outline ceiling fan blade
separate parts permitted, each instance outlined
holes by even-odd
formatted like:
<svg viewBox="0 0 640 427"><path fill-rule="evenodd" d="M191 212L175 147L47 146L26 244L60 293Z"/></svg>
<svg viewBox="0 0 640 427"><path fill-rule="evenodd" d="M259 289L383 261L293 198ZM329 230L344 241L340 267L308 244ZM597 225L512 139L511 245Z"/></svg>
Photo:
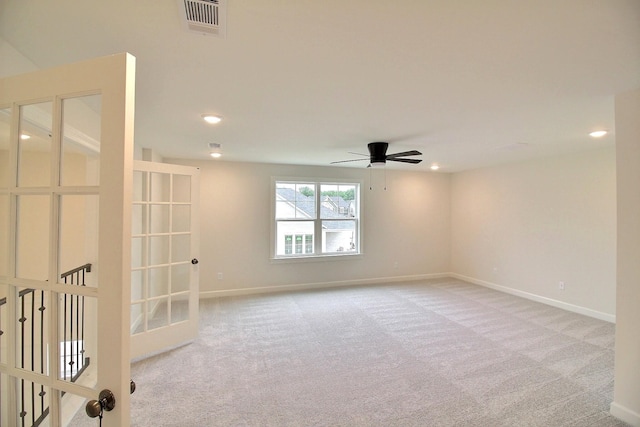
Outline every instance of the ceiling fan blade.
<svg viewBox="0 0 640 427"><path fill-rule="evenodd" d="M370 159L351 159L353 160L348 160L338 161L330 162L330 164L343 163L349 162L353 162L369 160Z"/></svg>
<svg viewBox="0 0 640 427"><path fill-rule="evenodd" d="M368 154L359 153L355 152L347 152L350 154L366 157L370 157L370 155Z"/></svg>
<svg viewBox="0 0 640 427"><path fill-rule="evenodd" d="M400 157L413 156L418 155L422 155L422 153L416 150L413 150L409 151L403 152L387 155L387 159L390 159Z"/></svg>
<svg viewBox="0 0 640 427"><path fill-rule="evenodd" d="M387 158L388 161L392 161L408 163L417 164L421 162L423 160L419 159L413 159L395 158Z"/></svg>

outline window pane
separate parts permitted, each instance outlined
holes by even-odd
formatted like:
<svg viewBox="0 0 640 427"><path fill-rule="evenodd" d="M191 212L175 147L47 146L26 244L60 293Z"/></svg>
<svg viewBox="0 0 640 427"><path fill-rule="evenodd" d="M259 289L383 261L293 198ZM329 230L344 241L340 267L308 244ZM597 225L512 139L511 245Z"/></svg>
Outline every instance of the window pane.
<svg viewBox="0 0 640 427"><path fill-rule="evenodd" d="M304 244L306 239L313 241L314 229L314 221L277 221L277 233L276 255L308 254L313 253L313 243L310 248ZM312 252L307 252L308 248Z"/></svg>
<svg viewBox="0 0 640 427"><path fill-rule="evenodd" d="M313 253L313 235L305 235L305 253Z"/></svg>
<svg viewBox="0 0 640 427"><path fill-rule="evenodd" d="M354 252L358 250L357 239L357 222L354 220L328 220L322 221L323 239L323 253L344 252Z"/></svg>
<svg viewBox="0 0 640 427"><path fill-rule="evenodd" d="M311 183L298 183L276 182L276 192L275 196L276 206L276 219L312 219L316 218L315 198L315 184Z"/></svg>
<svg viewBox="0 0 640 427"><path fill-rule="evenodd" d="M357 216L357 186L350 184L321 184L321 218L327 219L332 218L353 218Z"/></svg>

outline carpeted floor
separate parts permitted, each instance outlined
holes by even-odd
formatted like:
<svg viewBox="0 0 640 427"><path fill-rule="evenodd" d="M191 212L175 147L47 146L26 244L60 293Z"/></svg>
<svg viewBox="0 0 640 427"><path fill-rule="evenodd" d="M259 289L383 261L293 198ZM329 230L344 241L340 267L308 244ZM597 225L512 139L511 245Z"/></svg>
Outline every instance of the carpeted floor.
<svg viewBox="0 0 640 427"><path fill-rule="evenodd" d="M252 296L220 298L201 301L200 336L197 342L134 364L131 373L139 388L132 397L132 426L576 426L625 426L607 413L613 395L614 325L467 283L449 279L398 284Z"/></svg>

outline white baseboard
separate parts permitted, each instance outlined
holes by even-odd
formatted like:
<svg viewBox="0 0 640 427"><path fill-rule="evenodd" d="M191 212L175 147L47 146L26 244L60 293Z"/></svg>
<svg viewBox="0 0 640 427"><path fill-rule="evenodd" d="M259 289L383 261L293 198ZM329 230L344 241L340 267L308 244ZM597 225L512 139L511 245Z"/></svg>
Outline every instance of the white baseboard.
<svg viewBox="0 0 640 427"><path fill-rule="evenodd" d="M429 274L406 276L400 276L369 279L340 281L298 284L273 286L222 290L200 292L199 297L201 299L219 297L244 295L306 290L355 286L378 284L397 282L403 282L419 280L443 278L450 277L449 273L439 273L437 274Z"/></svg>
<svg viewBox="0 0 640 427"><path fill-rule="evenodd" d="M451 277L506 293L552 306L612 323L615 323L615 315L605 313L553 299L522 291L471 277L449 272L450 273L441 273L405 276L400 276L368 279L326 282L247 288L218 290L200 292L199 297L201 299L220 297L271 293L280 292L355 286L400 282Z"/></svg>
<svg viewBox="0 0 640 427"><path fill-rule="evenodd" d="M616 323L616 319L615 315L605 313L546 297L541 296L523 291L499 285L489 282L455 273L449 273L449 276L465 281L510 294L566 310L612 323Z"/></svg>
<svg viewBox="0 0 640 427"><path fill-rule="evenodd" d="M610 413L615 417L635 427L640 427L640 414L633 411L613 401L610 406Z"/></svg>

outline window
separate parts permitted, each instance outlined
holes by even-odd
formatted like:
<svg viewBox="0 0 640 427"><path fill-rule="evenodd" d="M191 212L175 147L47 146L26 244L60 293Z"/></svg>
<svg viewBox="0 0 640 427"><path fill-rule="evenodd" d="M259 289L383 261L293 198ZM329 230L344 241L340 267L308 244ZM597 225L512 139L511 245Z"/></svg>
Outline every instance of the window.
<svg viewBox="0 0 640 427"><path fill-rule="evenodd" d="M336 255L350 255L360 253L359 195L360 184L351 182L297 181L275 180L274 191L274 201L275 241L273 245L275 249L275 258L288 258Z"/></svg>

